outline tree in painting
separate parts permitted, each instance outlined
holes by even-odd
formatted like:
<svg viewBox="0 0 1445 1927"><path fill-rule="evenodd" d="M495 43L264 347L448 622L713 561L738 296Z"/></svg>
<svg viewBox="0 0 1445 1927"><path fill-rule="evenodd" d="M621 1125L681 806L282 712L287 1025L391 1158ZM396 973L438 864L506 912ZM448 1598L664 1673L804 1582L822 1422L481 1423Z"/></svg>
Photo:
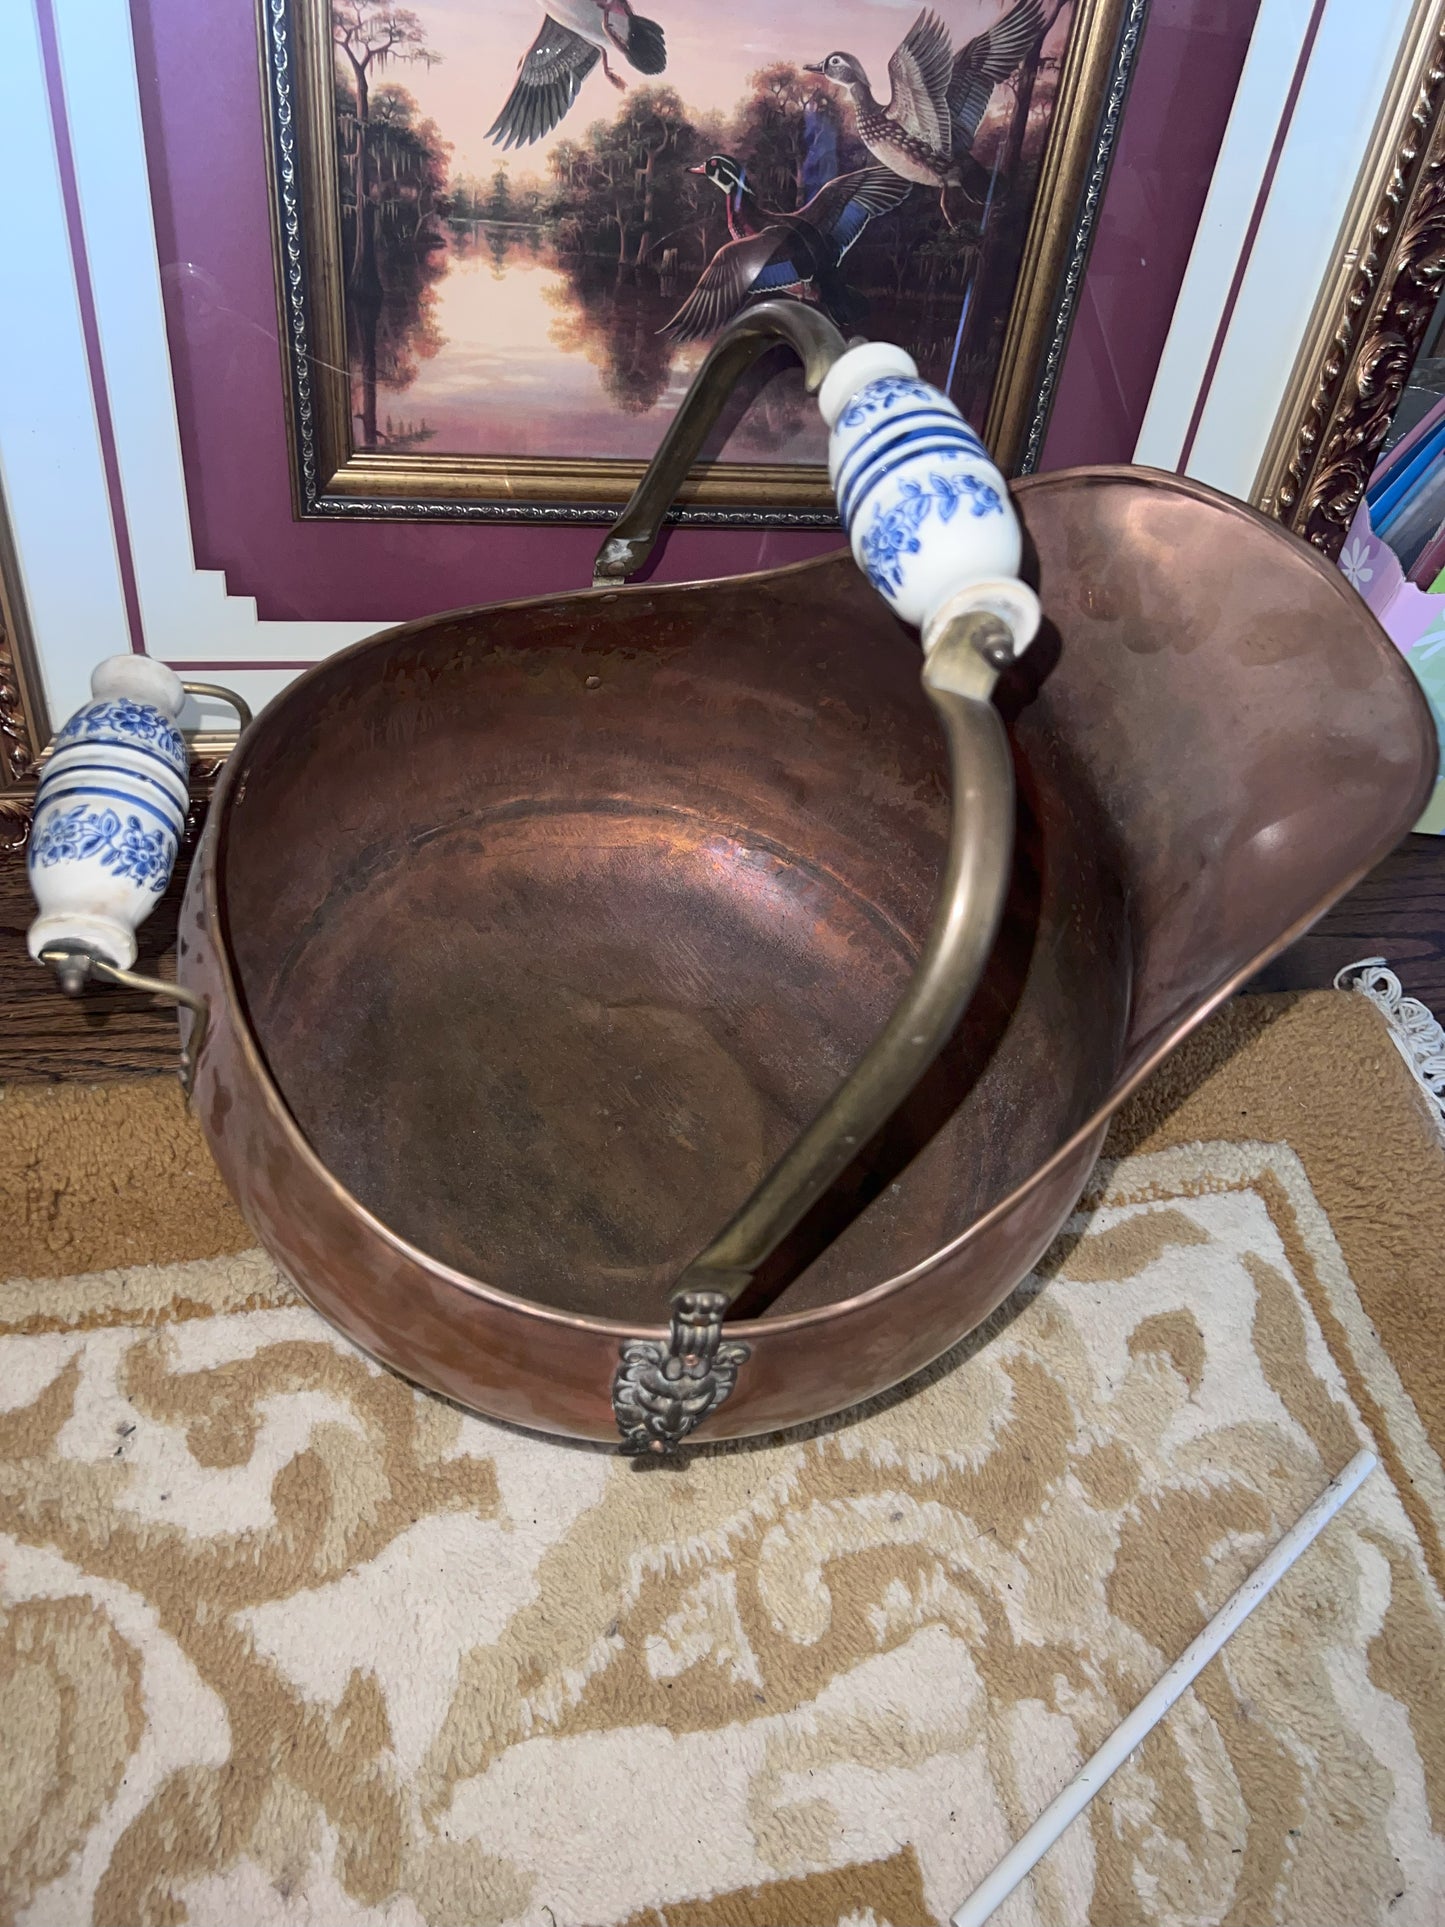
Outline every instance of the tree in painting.
<svg viewBox="0 0 1445 1927"><path fill-rule="evenodd" d="M619 269L645 267L660 233L695 217L695 198L685 170L696 153L696 133L677 94L669 87L634 87L613 122L595 122L580 141L566 143L553 156L550 200L544 217L557 245L570 252L609 256Z"/></svg>
<svg viewBox="0 0 1445 1927"><path fill-rule="evenodd" d="M378 383L399 392L414 378L416 360L441 345L430 323L431 287L446 273L446 240L437 214L446 204L448 147L431 121L420 118L414 98L402 87L379 80L394 63L438 61L416 12L367 0L332 0L332 39L339 53L336 100L343 222L347 232L347 322L353 368L359 377L358 440L364 447L405 447L427 438L426 425L407 422L380 428L377 417Z"/></svg>
<svg viewBox="0 0 1445 1927"><path fill-rule="evenodd" d="M429 48L424 28L414 10L397 8L372 0L332 0L332 39L350 71L351 90L348 113L338 107L342 133L349 131L355 205L357 209L348 279L353 291L374 289L377 281L375 235L376 184L373 171L372 77L396 62L437 60L441 57Z"/></svg>

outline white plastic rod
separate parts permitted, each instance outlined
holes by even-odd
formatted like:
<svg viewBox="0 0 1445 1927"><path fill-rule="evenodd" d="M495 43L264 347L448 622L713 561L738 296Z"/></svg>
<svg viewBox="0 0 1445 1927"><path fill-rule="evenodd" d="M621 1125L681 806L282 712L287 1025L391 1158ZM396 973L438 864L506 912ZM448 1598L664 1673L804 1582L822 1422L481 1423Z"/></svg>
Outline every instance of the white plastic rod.
<svg viewBox="0 0 1445 1927"><path fill-rule="evenodd" d="M1377 1465L1375 1454L1362 1449L1269 1554L1027 1832L952 1916L951 1927L981 1927L1016 1887L1139 1744Z"/></svg>

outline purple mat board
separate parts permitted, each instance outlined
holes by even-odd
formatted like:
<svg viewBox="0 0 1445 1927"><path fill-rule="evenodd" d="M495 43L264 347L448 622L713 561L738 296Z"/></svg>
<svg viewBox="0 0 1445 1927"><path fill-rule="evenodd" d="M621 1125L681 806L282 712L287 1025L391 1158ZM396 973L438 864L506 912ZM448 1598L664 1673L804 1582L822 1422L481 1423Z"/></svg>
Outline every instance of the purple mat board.
<svg viewBox="0 0 1445 1927"><path fill-rule="evenodd" d="M1190 255L1256 18L1260 0L1152 0L1039 467L1131 461Z"/></svg>
<svg viewBox="0 0 1445 1927"><path fill-rule="evenodd" d="M230 593L255 596L262 619L405 620L454 606L585 586L599 537L596 527L553 528L455 524L298 522L292 514L283 386L277 332L255 5L248 0L131 0L141 97L196 560L199 568L224 570ZM1137 437L1259 0L1153 0L1045 449L1044 466L1128 459ZM837 533L686 529L669 533L656 570L657 580L688 580L785 565L838 547Z"/></svg>

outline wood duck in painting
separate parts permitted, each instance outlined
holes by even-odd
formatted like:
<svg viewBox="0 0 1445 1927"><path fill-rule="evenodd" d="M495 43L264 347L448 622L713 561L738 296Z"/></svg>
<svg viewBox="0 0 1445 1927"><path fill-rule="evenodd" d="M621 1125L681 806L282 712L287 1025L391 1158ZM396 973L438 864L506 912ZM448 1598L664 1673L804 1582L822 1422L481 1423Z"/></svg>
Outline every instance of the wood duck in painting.
<svg viewBox="0 0 1445 1927"><path fill-rule="evenodd" d="M1042 0L1018 0L1011 10L954 54L949 30L933 11L924 10L888 62L892 96L886 106L874 98L866 71L854 55L840 50L805 68L841 86L853 98L859 139L880 162L908 181L938 187L943 214L950 227L958 225L957 198L982 204L987 192L987 177L970 152L994 88L1020 64L1043 29Z"/></svg>
<svg viewBox="0 0 1445 1927"><path fill-rule="evenodd" d="M517 81L486 137L505 149L531 144L551 131L567 114L585 79L600 59L606 76L619 90L626 84L609 64L609 50L619 51L633 68L646 75L661 73L666 67L665 36L658 23L635 14L627 0L545 0L543 26L521 63Z"/></svg>
<svg viewBox="0 0 1445 1927"><path fill-rule="evenodd" d="M726 196L730 240L719 248L702 273L691 295L663 331L682 341L715 334L750 296L811 288L818 301L841 327L859 320L865 305L840 272L840 263L873 217L898 205L911 190L911 184L886 167L868 167L832 179L801 208L789 214L761 206L748 185L745 167L728 155L716 155L688 170L705 178Z"/></svg>

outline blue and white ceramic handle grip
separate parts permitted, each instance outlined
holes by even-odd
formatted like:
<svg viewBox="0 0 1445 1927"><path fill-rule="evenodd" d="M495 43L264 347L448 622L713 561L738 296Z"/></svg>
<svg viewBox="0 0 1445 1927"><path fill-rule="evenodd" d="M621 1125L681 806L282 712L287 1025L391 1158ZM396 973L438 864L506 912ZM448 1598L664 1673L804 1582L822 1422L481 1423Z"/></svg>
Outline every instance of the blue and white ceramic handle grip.
<svg viewBox="0 0 1445 1927"><path fill-rule="evenodd" d="M91 678L92 698L60 730L38 787L28 857L30 883L40 912L29 928L28 947L33 958L65 946L82 946L115 968L129 971L137 955L136 929L155 907L170 880L189 808L187 745L177 724L186 698L181 679L161 662L126 654L99 663Z"/></svg>
<svg viewBox="0 0 1445 1927"><path fill-rule="evenodd" d="M1023 542L1004 478L953 402L919 378L916 364L904 350L888 344L865 342L839 356L820 385L818 405L830 432L829 474L854 557L869 581L900 617L919 628L927 655L950 622L974 614L991 614L1008 630L1011 655L1018 656L1035 636L1040 617L1037 597L1018 577Z"/></svg>
<svg viewBox="0 0 1445 1927"><path fill-rule="evenodd" d="M92 978L149 992L189 1006L193 1019L180 1067L187 1089L204 1031L205 1005L179 986L133 974L137 928L156 907L171 879L189 808L189 750L178 724L188 691L219 697L235 708L243 729L251 717L242 699L213 685L184 683L168 666L130 653L102 661L91 676L92 698L59 731L38 787L28 854L28 874L39 913L28 928L30 955L52 967L63 990L76 996Z"/></svg>

